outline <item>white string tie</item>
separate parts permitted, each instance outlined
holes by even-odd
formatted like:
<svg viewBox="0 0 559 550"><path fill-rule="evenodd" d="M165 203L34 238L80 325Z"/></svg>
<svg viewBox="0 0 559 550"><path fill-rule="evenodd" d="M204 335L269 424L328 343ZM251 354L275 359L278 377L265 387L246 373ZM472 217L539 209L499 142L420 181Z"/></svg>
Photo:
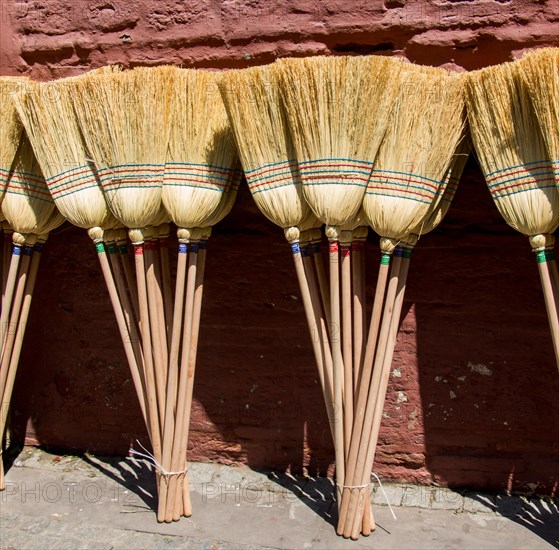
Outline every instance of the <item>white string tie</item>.
<svg viewBox="0 0 559 550"><path fill-rule="evenodd" d="M180 475L184 474L188 471L188 467L181 471L167 471L157 460L154 455L150 452L136 439L136 443L146 452L144 453L140 452L133 449L129 449L129 454L132 455L141 457L147 460L152 463L159 474L166 478L175 475ZM126 458L132 458L131 456Z"/></svg>

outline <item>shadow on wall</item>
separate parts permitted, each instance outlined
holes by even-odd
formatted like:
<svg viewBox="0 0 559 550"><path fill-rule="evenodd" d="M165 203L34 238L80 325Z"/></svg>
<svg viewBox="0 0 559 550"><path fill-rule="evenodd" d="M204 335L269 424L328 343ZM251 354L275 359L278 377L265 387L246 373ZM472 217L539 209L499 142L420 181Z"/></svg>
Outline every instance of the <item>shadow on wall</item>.
<svg viewBox="0 0 559 550"><path fill-rule="evenodd" d="M527 239L507 226L494 206L474 160L470 160L453 205L443 226L417 246L409 285L408 303L413 305L417 326L416 340L421 413L425 435L426 465L435 482L458 488L492 489L557 496L559 487L557 463L559 456L559 381L536 263ZM401 366L402 376L410 375L413 366L405 361Z"/></svg>

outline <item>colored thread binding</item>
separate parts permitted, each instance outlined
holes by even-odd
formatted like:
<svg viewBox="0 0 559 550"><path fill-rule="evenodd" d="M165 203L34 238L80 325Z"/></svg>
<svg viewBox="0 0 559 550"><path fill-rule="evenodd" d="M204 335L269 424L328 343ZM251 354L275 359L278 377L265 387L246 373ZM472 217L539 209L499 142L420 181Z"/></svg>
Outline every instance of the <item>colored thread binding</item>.
<svg viewBox="0 0 559 550"><path fill-rule="evenodd" d="M381 256L380 264L383 265L388 265L390 264L391 256L390 254L384 254L384 252Z"/></svg>
<svg viewBox="0 0 559 550"><path fill-rule="evenodd" d="M544 263L555 260L555 255L553 250L549 249L545 250L536 251L536 259L538 263Z"/></svg>
<svg viewBox="0 0 559 550"><path fill-rule="evenodd" d="M96 242L95 245L96 249L98 253L105 253L105 248L103 242Z"/></svg>
<svg viewBox="0 0 559 550"><path fill-rule="evenodd" d="M179 248L178 252L181 254L187 254L188 250L188 245L185 243L179 243Z"/></svg>
<svg viewBox="0 0 559 550"><path fill-rule="evenodd" d="M300 247L298 242L293 242L295 243L291 243L291 248L292 254L300 254Z"/></svg>

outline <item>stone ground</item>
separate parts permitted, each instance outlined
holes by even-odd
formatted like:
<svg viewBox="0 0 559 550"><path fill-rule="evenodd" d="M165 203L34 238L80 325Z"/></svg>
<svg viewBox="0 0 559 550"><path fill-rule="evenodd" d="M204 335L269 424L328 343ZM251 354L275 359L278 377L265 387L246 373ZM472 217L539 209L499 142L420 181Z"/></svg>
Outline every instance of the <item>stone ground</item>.
<svg viewBox="0 0 559 550"><path fill-rule="evenodd" d="M142 548L149 549L184 548L195 549L336 548L471 548L482 549L559 548L559 507L556 501L474 493L462 494L441 488L386 484L384 489L397 517L395 521L381 492L376 489L373 499L377 529L370 537L354 542L336 536L332 521L334 507L332 485L327 479L295 476L208 464L192 463L189 470L194 514L173 524L157 524L154 512L154 476L150 466L142 460L105 458L90 456L58 456L33 448L25 448L6 474L6 489L0 496L0 548L5 549L115 549Z"/></svg>

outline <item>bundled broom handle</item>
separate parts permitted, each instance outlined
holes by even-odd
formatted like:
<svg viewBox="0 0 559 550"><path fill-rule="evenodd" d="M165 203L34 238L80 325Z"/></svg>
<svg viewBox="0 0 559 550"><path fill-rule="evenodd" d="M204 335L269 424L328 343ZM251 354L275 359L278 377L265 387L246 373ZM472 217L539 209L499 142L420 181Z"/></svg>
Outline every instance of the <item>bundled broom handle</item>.
<svg viewBox="0 0 559 550"><path fill-rule="evenodd" d="M127 329L126 322L110 267L107 259L104 245L100 238L95 238L94 242L97 252L98 257L115 315L121 338L122 339L132 378L139 402L145 424L151 437L151 427L149 422L144 395L144 390L141 371L142 365L137 362L136 356L132 342L132 337Z"/></svg>
<svg viewBox="0 0 559 550"><path fill-rule="evenodd" d="M149 318L148 333L151 328L151 338L157 399L157 404L161 435L164 428L166 379L167 365L167 357L162 355L163 349L163 343L161 340L161 333L160 320L157 296L158 292L157 287L157 280L155 272L156 268L154 259L155 253L153 241L151 240L152 232L149 230L149 236L146 235L146 239L144 244L145 256L145 278L148 304Z"/></svg>
<svg viewBox="0 0 559 550"><path fill-rule="evenodd" d="M144 373L146 385L146 410L153 453L157 461L161 461L161 421L159 417L159 413L155 385L155 376L150 332L149 311L146 284L143 238L140 232L131 230L131 239L134 246L134 250L138 295L138 299L140 311L140 322L144 362Z"/></svg>
<svg viewBox="0 0 559 550"><path fill-rule="evenodd" d="M20 260L22 248L22 243L17 243L14 241L9 269L7 277L5 290L2 302L2 311L0 317L1 345L1 349L3 349L6 336L6 332L8 328L8 322L10 318L10 312L13 295L15 289L16 281Z"/></svg>
<svg viewBox="0 0 559 550"><path fill-rule="evenodd" d="M365 441L369 441L363 447L366 451L365 458L360 471L356 471L355 481L361 485L369 483L371 475L371 467L373 463L381 424L387 388L388 386L402 308L403 304L412 249L405 247L403 251L403 255L399 272L396 295L391 318L385 319L389 324L389 334L384 353L380 355L381 361L380 383L371 401L374 405L374 413L371 433L365 432ZM356 495L351 495L357 502L357 506L350 535L352 539L357 540L359 533L359 528L364 510L364 499L366 492L359 491Z"/></svg>
<svg viewBox="0 0 559 550"><path fill-rule="evenodd" d="M182 337L182 353L180 366L175 425L172 453L172 471L178 472L186 469L185 459L181 460L183 450L181 447L186 415L185 407L187 402L190 346L193 324L192 318L196 285L196 275L198 256L198 243L191 243L188 258L188 265L185 302L183 311L184 319ZM165 521L171 521L180 517L180 512L177 505L182 494L177 486L184 479L179 476L173 476L169 478ZM184 457L187 449L184 449Z"/></svg>
<svg viewBox="0 0 559 550"><path fill-rule="evenodd" d="M34 243L30 244L27 243L23 248L23 257L20 263L14 298L11 305L11 312L8 326L6 328L6 336L4 344L2 348L0 367L0 399L3 396L14 344L22 305L24 297L33 248ZM2 400L1 403L7 403L8 401Z"/></svg>
<svg viewBox="0 0 559 550"><path fill-rule="evenodd" d="M337 530L338 534L346 536L346 519L352 516L354 510L349 510L350 498L356 489L351 488L355 483L355 473L358 468L358 461L363 452L362 446L363 434L370 432L374 410L371 406L370 400L376 393L380 376L380 364L389 334L389 325L387 321L391 316L397 289L398 278L401 262L401 257L399 249L395 250L392 261L389 254L382 254L369 333L362 374L361 384L358 395L353 431L352 443L350 448L347 471L347 487L344 488ZM390 262L392 263L386 299L384 298ZM384 302L386 302L381 330L379 335L380 320Z"/></svg>
<svg viewBox="0 0 559 550"><path fill-rule="evenodd" d="M291 241L291 249L304 307L307 323L309 329L320 381L325 401L330 428L333 436L334 425L332 395L333 364L327 337L325 323L322 317L320 301L316 284L313 274L309 256L302 253L300 243Z"/></svg>
<svg viewBox="0 0 559 550"><path fill-rule="evenodd" d="M172 330L167 381L167 396L164 427L162 465L168 472L171 468L172 452L175 433L175 411L177 404L177 400L179 359L185 288L188 247L187 242L179 242L176 279L175 298L173 313ZM158 522L172 521L172 510L167 516L167 498L169 482L169 477L162 477L160 483L158 509Z"/></svg>
<svg viewBox="0 0 559 550"><path fill-rule="evenodd" d="M330 338L334 368L333 377L333 409L334 420L337 497L338 507L340 506L341 489L345 481L344 423L343 394L343 382L344 372L340 334L341 325L339 279L339 253L338 230L334 227L327 227L327 234L329 241L330 291L331 322L330 329Z"/></svg>
<svg viewBox="0 0 559 550"><path fill-rule="evenodd" d="M188 370L189 383L187 396L184 427L184 431L182 435L181 455L180 460L186 464L186 459L193 395L196 362L200 328L201 312L203 295L206 258L206 250L207 240L202 240L199 245L198 260L194 300L192 316L192 327L190 343ZM182 495L182 505L183 515L190 518L192 511L188 481L188 476L185 471L183 478L182 491L178 490L175 502L176 510L177 514L181 508L181 493Z"/></svg>
<svg viewBox="0 0 559 550"><path fill-rule="evenodd" d="M8 375L3 391L1 395L2 403L8 403L10 402L16 375L17 367L21 353L26 326L30 308L44 240L45 242L47 235L41 237L41 242L35 245L31 264L27 278L25 293L19 319L17 322L17 329L15 334L14 345L10 359ZM0 414L0 441L2 440L7 420L7 411L2 410L2 414ZM4 490L4 473L2 461L0 455L0 490Z"/></svg>

